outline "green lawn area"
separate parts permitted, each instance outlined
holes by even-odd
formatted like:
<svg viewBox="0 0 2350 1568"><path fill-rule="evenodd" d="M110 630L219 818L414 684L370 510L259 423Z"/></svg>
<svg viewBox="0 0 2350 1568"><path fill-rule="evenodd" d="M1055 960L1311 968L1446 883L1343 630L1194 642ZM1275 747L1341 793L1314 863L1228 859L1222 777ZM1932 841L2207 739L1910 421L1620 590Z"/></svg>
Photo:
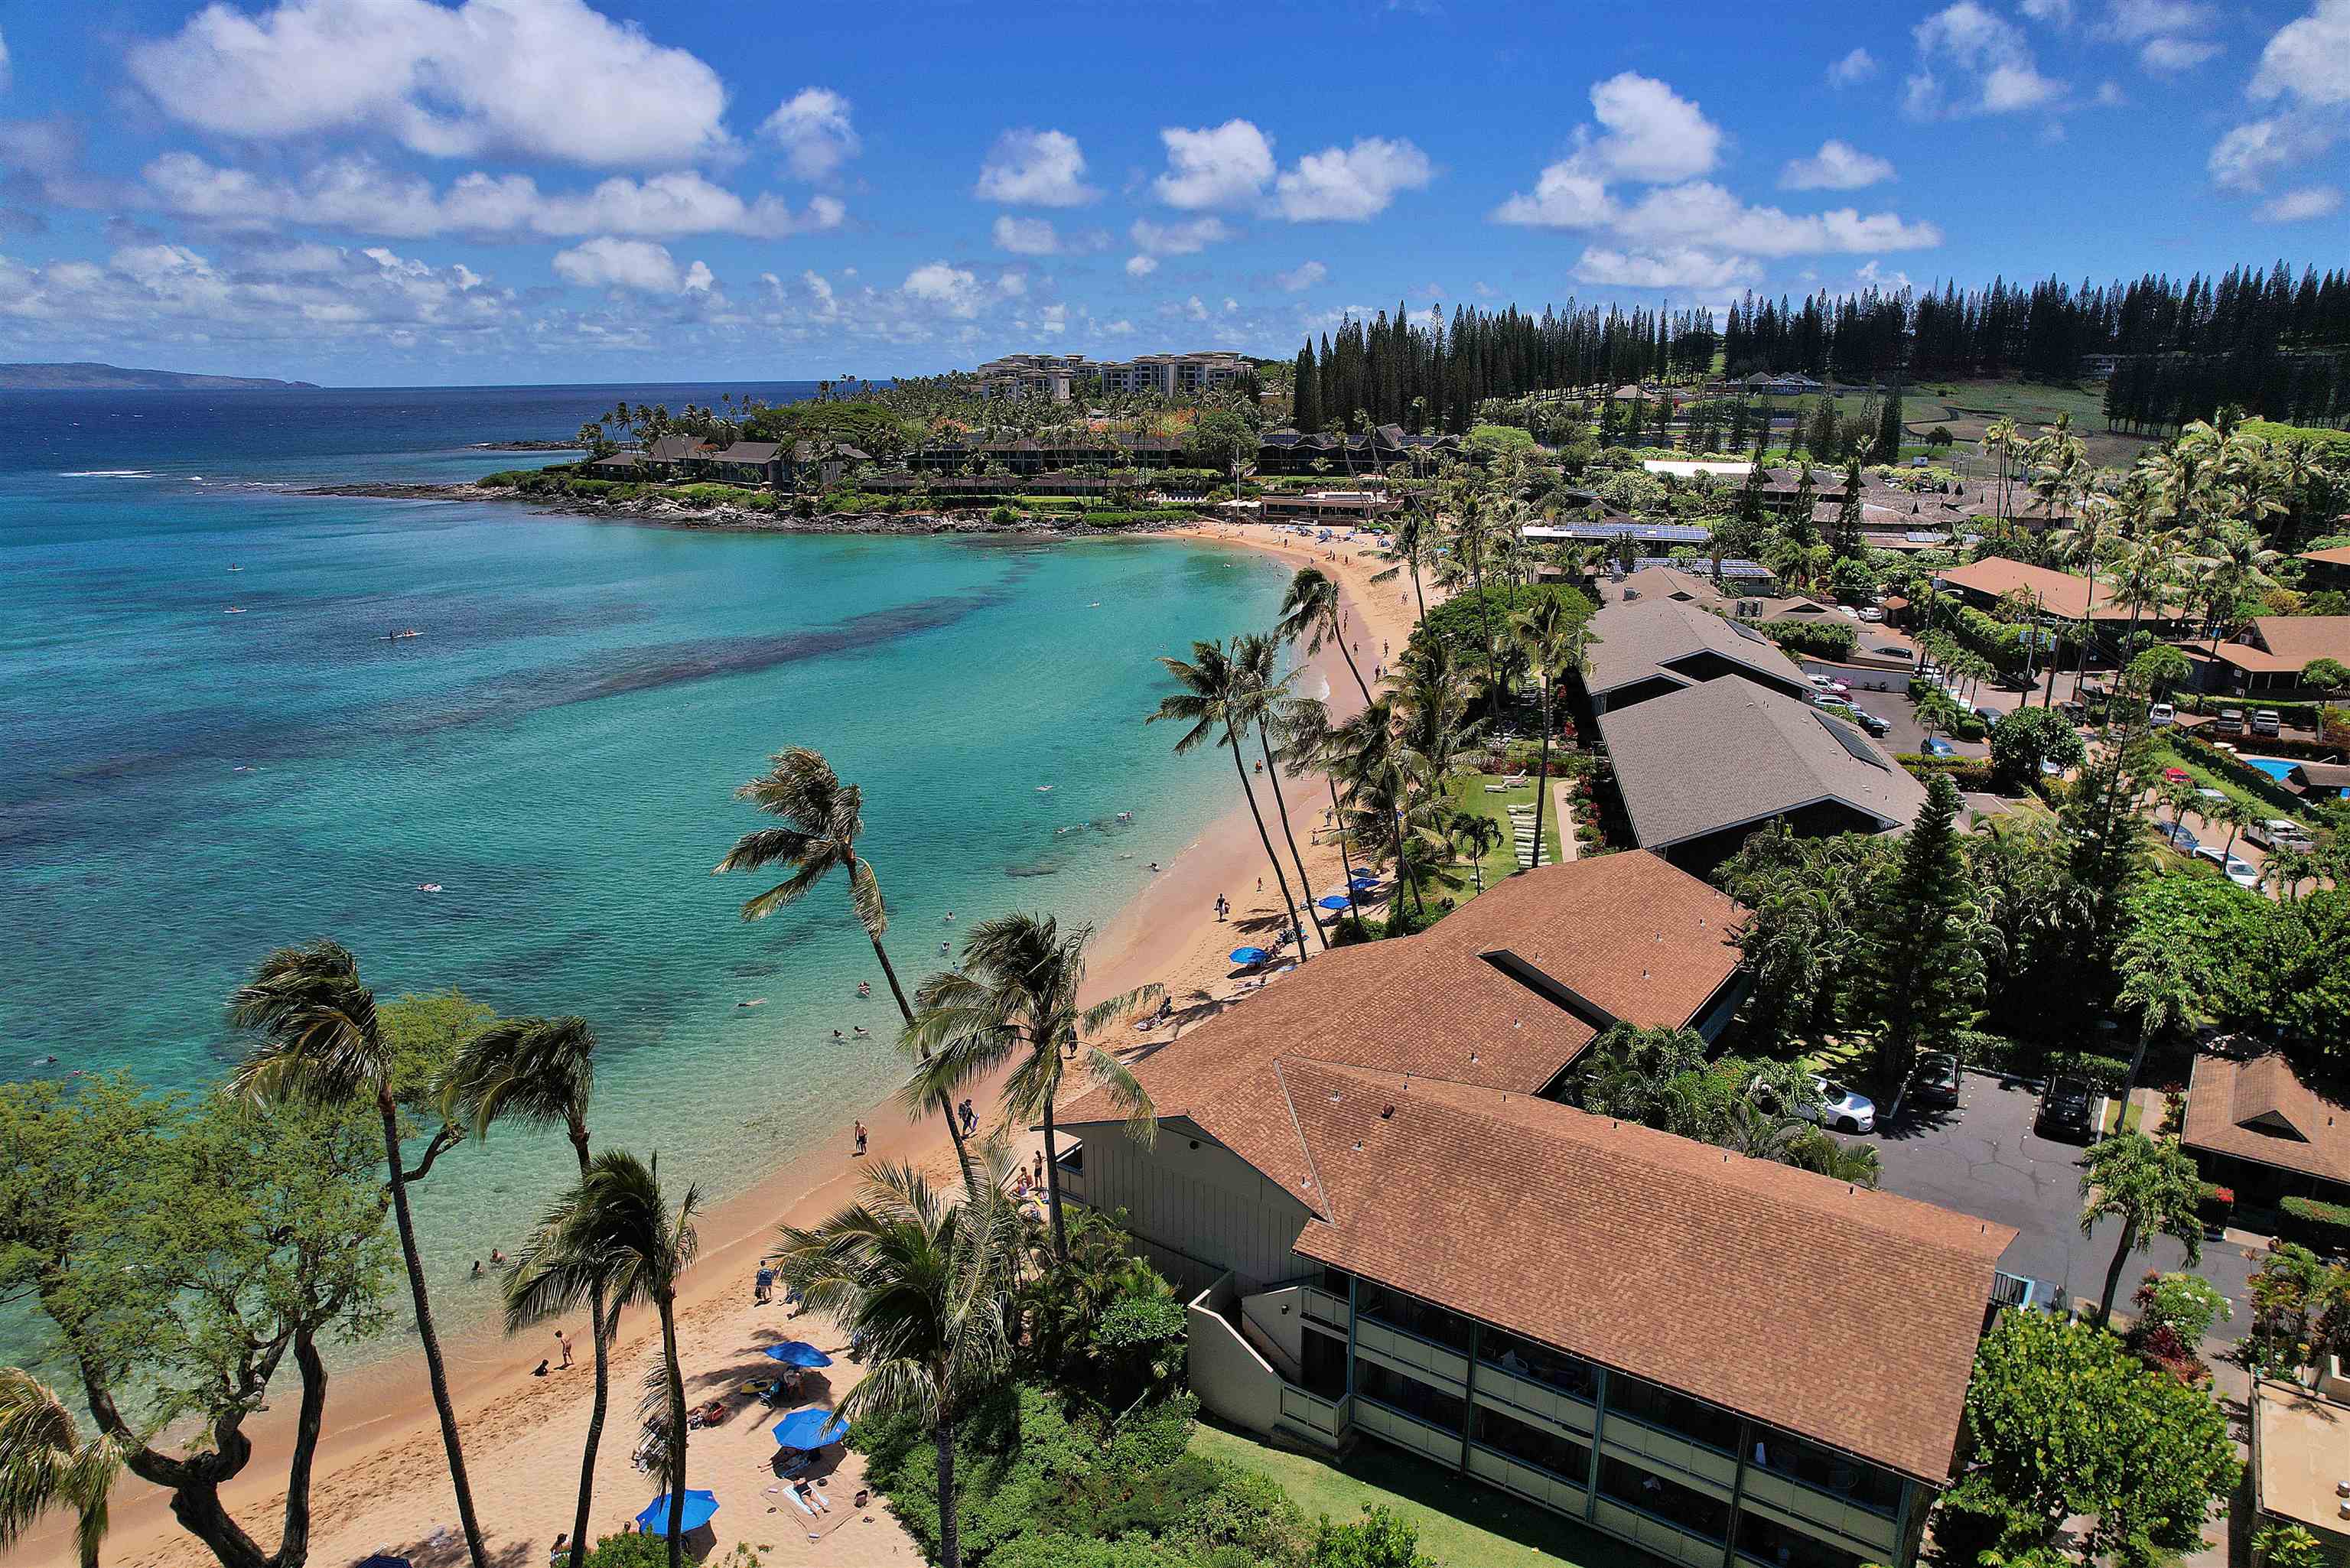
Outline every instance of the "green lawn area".
<svg viewBox="0 0 2350 1568"><path fill-rule="evenodd" d="M2187 773L2197 788L2216 788L2231 798L2252 805L2262 819L2281 817L2308 822L2306 812L2286 808L2265 799L2238 783L2213 771L2165 739L2158 738L2156 747L2162 766L2177 766ZM2196 815L2194 808L2189 807L2189 815Z"/></svg>
<svg viewBox="0 0 2350 1568"><path fill-rule="evenodd" d="M1201 1423L1195 1430L1191 1451L1230 1462L1275 1481L1309 1518L1326 1514L1337 1523L1357 1519L1366 1505L1382 1505L1417 1528L1421 1550L1445 1568L1492 1568L1565 1563L1592 1568L1652 1568L1656 1560L1562 1517L1377 1442L1363 1441L1346 1458L1332 1461L1268 1446L1249 1436Z"/></svg>
<svg viewBox="0 0 2350 1568"><path fill-rule="evenodd" d="M1512 805L1533 805L1536 791L1534 783L1503 793L1488 793L1486 775L1471 774L1457 776L1448 784L1453 805L1496 820L1503 833L1498 847L1482 858L1482 873L1486 887L1517 872L1514 846L1513 820L1505 807ZM1544 864L1555 864L1562 858L1554 794L1551 803L1544 807ZM1474 892L1473 877L1468 888L1455 898Z"/></svg>

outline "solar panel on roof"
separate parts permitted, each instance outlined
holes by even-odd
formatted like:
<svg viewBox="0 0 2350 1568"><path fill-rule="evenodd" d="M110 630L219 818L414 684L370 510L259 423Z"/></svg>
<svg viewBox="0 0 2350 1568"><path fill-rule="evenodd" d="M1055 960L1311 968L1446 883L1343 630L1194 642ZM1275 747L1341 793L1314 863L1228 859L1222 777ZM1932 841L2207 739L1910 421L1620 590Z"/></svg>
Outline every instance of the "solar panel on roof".
<svg viewBox="0 0 2350 1568"><path fill-rule="evenodd" d="M1770 640L1752 628L1735 621L1725 622L1732 631L1752 642L1768 646Z"/></svg>
<svg viewBox="0 0 2350 1568"><path fill-rule="evenodd" d="M1858 732L1828 715L1815 711L1812 714L1854 758L1881 771L1890 771L1887 764Z"/></svg>

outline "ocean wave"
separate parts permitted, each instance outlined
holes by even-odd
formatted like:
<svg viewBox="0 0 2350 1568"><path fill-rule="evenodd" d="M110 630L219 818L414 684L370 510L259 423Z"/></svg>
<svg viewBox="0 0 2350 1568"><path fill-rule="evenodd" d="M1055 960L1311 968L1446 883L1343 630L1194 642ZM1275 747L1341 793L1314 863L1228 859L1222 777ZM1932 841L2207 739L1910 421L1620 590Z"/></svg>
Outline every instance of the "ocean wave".
<svg viewBox="0 0 2350 1568"><path fill-rule="evenodd" d="M157 477L151 471L133 470L100 470L97 471L68 471L60 473L60 477L113 478L126 479L142 479Z"/></svg>

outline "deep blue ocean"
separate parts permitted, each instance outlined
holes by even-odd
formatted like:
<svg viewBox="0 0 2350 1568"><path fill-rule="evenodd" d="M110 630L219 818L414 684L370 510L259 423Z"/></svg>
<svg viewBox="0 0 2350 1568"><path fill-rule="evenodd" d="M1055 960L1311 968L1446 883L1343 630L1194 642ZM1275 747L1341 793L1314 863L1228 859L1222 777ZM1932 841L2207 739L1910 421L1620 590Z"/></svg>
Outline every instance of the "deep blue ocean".
<svg viewBox="0 0 2350 1568"><path fill-rule="evenodd" d="M235 1057L223 1001L271 947L329 934L355 950L380 995L455 986L504 1012L579 1012L603 1039L593 1120L598 1144L660 1153L663 1176L735 1191L889 1089L895 1012L838 885L760 925L738 920L738 903L764 884L710 868L758 815L731 794L784 745L815 745L865 792L866 846L890 904L892 955L911 987L957 928L1014 907L1099 921L1229 805L1227 763L1170 755L1171 732L1141 724L1166 684L1152 656L1272 621L1284 575L1262 557L1168 541L1055 543L699 535L546 514L510 504L306 497L317 482L463 478L553 458L476 450L470 442L567 436L613 401L714 401L718 387L636 387L0 396L0 1076L127 1069L161 1086L200 1088ZM553 1140L515 1134L443 1160L420 1199L431 1262L453 1319L487 1310L490 1288L461 1283L466 1262L517 1241L571 1160ZM783 401L813 387L732 388Z"/></svg>

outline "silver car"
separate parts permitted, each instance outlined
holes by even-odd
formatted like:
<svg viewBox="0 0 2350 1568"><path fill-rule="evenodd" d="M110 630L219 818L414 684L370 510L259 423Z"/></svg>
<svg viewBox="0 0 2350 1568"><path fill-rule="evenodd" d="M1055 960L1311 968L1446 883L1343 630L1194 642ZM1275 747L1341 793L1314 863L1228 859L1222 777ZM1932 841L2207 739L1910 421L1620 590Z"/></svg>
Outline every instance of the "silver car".
<svg viewBox="0 0 2350 1568"><path fill-rule="evenodd" d="M1820 1095L1820 1105L1813 1117L1820 1126L1842 1132L1862 1134L1873 1132L1877 1113L1873 1101L1826 1077L1814 1077L1814 1082Z"/></svg>

